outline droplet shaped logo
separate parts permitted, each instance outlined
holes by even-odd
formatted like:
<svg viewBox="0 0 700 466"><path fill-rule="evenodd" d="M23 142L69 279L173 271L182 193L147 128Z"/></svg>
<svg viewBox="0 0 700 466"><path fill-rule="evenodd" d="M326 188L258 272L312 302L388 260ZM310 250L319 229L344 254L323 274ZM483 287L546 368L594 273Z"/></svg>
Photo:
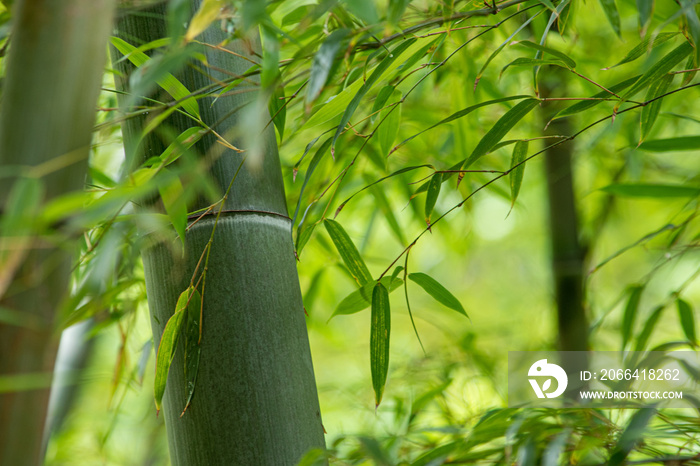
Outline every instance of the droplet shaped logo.
<svg viewBox="0 0 700 466"><path fill-rule="evenodd" d="M559 365L547 363L547 359L542 359L535 362L529 369L528 376L533 377L548 377L541 387L536 379L528 379L535 393L538 398L555 398L561 395L566 389L568 382L568 378L566 373ZM552 378L557 381L556 390L549 392L552 384Z"/></svg>

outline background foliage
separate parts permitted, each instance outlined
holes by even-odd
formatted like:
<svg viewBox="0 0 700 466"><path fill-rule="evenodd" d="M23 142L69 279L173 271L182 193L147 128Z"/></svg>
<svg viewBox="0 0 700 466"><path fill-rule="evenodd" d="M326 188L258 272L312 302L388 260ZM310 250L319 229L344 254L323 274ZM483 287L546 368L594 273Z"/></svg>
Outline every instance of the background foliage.
<svg viewBox="0 0 700 466"><path fill-rule="evenodd" d="M695 326L699 185L696 159L700 145L696 69L700 28L695 1L512 1L493 4L459 1L232 1L206 1L193 18L187 0L172 0L169 9L170 39L148 44L112 41L140 70L129 79L136 95L163 86L177 104L158 102L139 108L117 105L113 68L106 68L85 193L53 201L33 220L45 225L66 221L65 235L87 230L73 277L73 295L61 322L66 327L81 322L63 337L89 358L64 419L60 403L53 405L57 425L47 449L47 464L168 464L164 428L152 405L154 361L139 251L145 239L137 231L157 232L176 249L170 225L182 236L186 229L187 200L203 194L215 203L222 196L207 183L206 166L193 143L216 128L203 127L192 100L205 95L244 91L247 76L237 76L203 89L183 89L172 76L185 66L206 74L209 65L201 57L198 34L211 23L240 39L259 26L265 52L251 65L247 75L260 75L262 92L239 134L217 134L223 145L242 139L251 166L256 163L256 134L268 123L276 127L296 248L329 454L337 464L429 464L485 462L619 464L629 459L689 465L699 449L696 410L505 410L507 350L553 349L556 333L542 150L554 143L571 147L581 241L588 246L585 305L590 321L590 347L597 350L696 348ZM149 113L148 131L155 131L171 145L167 152L142 164L121 149L120 121ZM197 129L177 136L161 121L173 111L189 116ZM562 110L572 132L542 137L549 116ZM163 201L160 211L136 214L132 205L158 193ZM7 47L11 15L0 5L2 51ZM391 349L376 329L391 318ZM273 121L258 117L267 105ZM372 285L382 275L382 288Z"/></svg>

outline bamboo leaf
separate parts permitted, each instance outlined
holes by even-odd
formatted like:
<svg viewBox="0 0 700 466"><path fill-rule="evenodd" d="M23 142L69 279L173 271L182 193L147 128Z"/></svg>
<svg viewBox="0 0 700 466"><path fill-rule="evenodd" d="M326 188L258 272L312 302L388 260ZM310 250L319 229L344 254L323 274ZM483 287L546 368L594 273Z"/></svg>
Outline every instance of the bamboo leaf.
<svg viewBox="0 0 700 466"><path fill-rule="evenodd" d="M536 99L529 98L520 102L502 116L496 123L479 142L470 156L465 162L464 167L468 167L480 158L485 155L526 115L540 102Z"/></svg>
<svg viewBox="0 0 700 466"><path fill-rule="evenodd" d="M374 70L370 76L359 89L345 110L338 126L331 145L331 150L333 151L337 140L340 135L358 107L361 101L367 93L388 69L392 63L408 49L417 40L413 39L409 39L404 41L392 50Z"/></svg>
<svg viewBox="0 0 700 466"><path fill-rule="evenodd" d="M397 102L397 104L381 111L380 116L381 125L378 128L377 133L380 149L381 156L387 156L392 148L398 134L401 120L402 106L400 102L402 97L400 90L395 90L391 96L392 103Z"/></svg>
<svg viewBox="0 0 700 466"><path fill-rule="evenodd" d="M397 145L397 148L402 146L424 133L437 127L451 122L467 115L480 108L498 103L502 103L514 100L531 99L531 97L526 95L518 95L516 96L506 97L483 102L466 108L454 113L448 117L402 141L402 142Z"/></svg>
<svg viewBox="0 0 700 466"><path fill-rule="evenodd" d="M306 244L311 237L315 228L316 224L312 224L298 230L296 242L295 247L295 251L297 258L300 256L303 249Z"/></svg>
<svg viewBox="0 0 700 466"><path fill-rule="evenodd" d="M354 244L340 224L334 220L326 219L324 225L327 231L346 266L360 286L362 286L372 281L372 277L365 263Z"/></svg>
<svg viewBox="0 0 700 466"><path fill-rule="evenodd" d="M647 344L652 332L656 325L662 313L665 308L664 306L658 306L647 320L642 330L637 339L635 347L635 351L642 351L646 348Z"/></svg>
<svg viewBox="0 0 700 466"><path fill-rule="evenodd" d="M390 85L386 85L379 91L373 105L372 110L372 116L370 120L372 124L373 123L389 99L394 93L396 89L395 86Z"/></svg>
<svg viewBox="0 0 700 466"><path fill-rule="evenodd" d="M418 169L423 168L433 168L433 166L429 164L425 164L423 165L405 167L394 172L377 180L362 188L354 193L349 197L343 201L337 209L335 215L337 216L344 206L357 195L366 190L372 188L378 184L388 179L401 174Z"/></svg>
<svg viewBox="0 0 700 466"><path fill-rule="evenodd" d="M679 63L689 55L693 50L692 45L686 41L658 61L645 72L626 94L622 96L622 100L627 100L643 89L650 85L657 80L660 79L674 68Z"/></svg>
<svg viewBox="0 0 700 466"><path fill-rule="evenodd" d="M371 318L370 351L371 374L373 386L375 394L375 406L380 404L385 386L388 373L390 349L391 316L390 311L389 293L383 284L377 283L374 287L372 295Z"/></svg>
<svg viewBox="0 0 700 466"><path fill-rule="evenodd" d="M179 295L175 311L166 324L158 347L156 363L156 372L154 386L154 397L157 410L160 411L169 371L175 351L180 332L185 315L187 306L193 291L193 287L189 287Z"/></svg>
<svg viewBox="0 0 700 466"><path fill-rule="evenodd" d="M548 54L554 56L558 58L565 63L568 68L574 69L576 66L576 62L565 54L552 48L529 41L521 41L513 43L515 44L537 50Z"/></svg>
<svg viewBox="0 0 700 466"><path fill-rule="evenodd" d="M361 80L356 80L337 95L331 98L315 113L311 117L304 125L305 129L320 125L329 121L342 114L347 108L360 89L366 84ZM419 54L430 46L435 40L430 40L427 45L425 41L417 40L406 50L402 50L410 55ZM381 75L389 75L401 65L401 61L395 61L383 71ZM372 68L376 71L381 64Z"/></svg>
<svg viewBox="0 0 700 466"><path fill-rule="evenodd" d="M696 63L700 63L700 59L696 61L697 57L691 55L686 63L684 68L687 70L695 70L693 71L684 73L682 83L681 81L681 86L685 86L689 84L697 74L697 68ZM696 48L696 54L698 49Z"/></svg>
<svg viewBox="0 0 700 466"><path fill-rule="evenodd" d="M341 28L333 31L324 41L319 48L318 52L314 56L311 68L309 80L306 91L305 104L310 105L317 99L326 83L334 61L341 47L342 43L349 34L349 29Z"/></svg>
<svg viewBox="0 0 700 466"><path fill-rule="evenodd" d="M678 35L677 31L676 33L661 33L655 36L651 35L645 38L625 55L626 56L616 64L604 69L605 71L633 61L643 56L655 48Z"/></svg>
<svg viewBox="0 0 700 466"><path fill-rule="evenodd" d="M425 203L425 207L424 211L426 224L430 227L431 223L430 218L434 207L437 201L441 188L443 178L441 173L435 173L432 177L428 185L427 193Z"/></svg>
<svg viewBox="0 0 700 466"><path fill-rule="evenodd" d="M190 41L200 34L212 24L217 18L221 9L226 5L222 0L203 0L200 5L197 11L190 22L185 36L185 40Z"/></svg>
<svg viewBox="0 0 700 466"><path fill-rule="evenodd" d="M551 0L540 0L538 1L554 13L556 11L556 7L554 5Z"/></svg>
<svg viewBox="0 0 700 466"><path fill-rule="evenodd" d="M202 304L202 298L198 290L194 289L187 308L187 317L185 353L185 366L184 370L187 392L187 400L184 408L182 414L186 411L192 400L194 394L198 372L201 351L200 338L200 331Z"/></svg>
<svg viewBox="0 0 700 466"><path fill-rule="evenodd" d="M167 214L183 245L185 241L185 232L187 224L187 208L184 193L184 188L178 176L163 168L160 176L167 180L162 184L160 184L158 189Z"/></svg>
<svg viewBox="0 0 700 466"><path fill-rule="evenodd" d="M282 84L276 86L274 91L270 97L269 106L269 111L275 127L279 135L280 141L283 139L286 120L286 102L284 88Z"/></svg>
<svg viewBox="0 0 700 466"><path fill-rule="evenodd" d="M620 16L616 5L614 0L600 0L600 3L609 22L613 30L618 37L621 37L621 31Z"/></svg>
<svg viewBox="0 0 700 466"><path fill-rule="evenodd" d="M679 185L643 184L612 184L601 189L611 194L624 197L645 198L665 198L694 197L700 195L700 187Z"/></svg>
<svg viewBox="0 0 700 466"><path fill-rule="evenodd" d="M615 448L607 464L610 466L618 466L624 464L627 457L632 450L642 438L647 426L656 413L655 408L643 408L638 410L631 418L627 426L621 435Z"/></svg>
<svg viewBox="0 0 700 466"><path fill-rule="evenodd" d="M677 306L680 324L687 339L692 343L696 343L697 339L696 337L695 322L693 310L689 303L681 299L677 299Z"/></svg>
<svg viewBox="0 0 700 466"><path fill-rule="evenodd" d="M371 302L373 291L377 283L372 281L366 284L359 289L355 290L347 296L338 304L330 319L338 315L350 315L361 311L371 306ZM382 277L381 284L391 293L403 284L403 280L393 277Z"/></svg>
<svg viewBox="0 0 700 466"><path fill-rule="evenodd" d="M649 134L659 114L663 98L654 101L642 108L641 117L641 127L640 144L644 141ZM674 78L673 74L667 74L650 86L645 98L645 101L650 101L666 93Z"/></svg>
<svg viewBox="0 0 700 466"><path fill-rule="evenodd" d="M694 63L700 63L700 20L698 17L696 9L697 1L687 0L681 0L682 11L684 12L684 16L688 31L695 47L695 51L693 55Z"/></svg>
<svg viewBox="0 0 700 466"><path fill-rule="evenodd" d="M202 137L207 132L201 127L191 127L184 131L163 151L159 157L164 166L166 166L174 162Z"/></svg>
<svg viewBox="0 0 700 466"><path fill-rule="evenodd" d="M304 192L309 181L318 165L330 147L331 139L327 138L317 150L308 166L300 192L299 197L293 218L295 222L300 210ZM310 150L310 146L314 141L307 146L307 151Z"/></svg>
<svg viewBox="0 0 700 466"><path fill-rule="evenodd" d="M433 278L426 274L422 273L411 273L407 277L417 284L438 302L455 311L467 317L469 317L458 299L443 286Z"/></svg>
<svg viewBox="0 0 700 466"><path fill-rule="evenodd" d="M628 300L624 312L621 331L622 335L622 349L623 351L632 334L633 329L642 293L644 289L644 285L639 285L631 288Z"/></svg>
<svg viewBox="0 0 700 466"><path fill-rule="evenodd" d="M554 120L578 113L596 106L605 101L603 100L583 100L564 109L555 115ZM636 82L637 82L641 75L639 75L608 87L611 92L617 93L627 88ZM610 92L602 91L590 97L590 99L603 99L612 97Z"/></svg>
<svg viewBox="0 0 700 466"><path fill-rule="evenodd" d="M685 136L687 137L682 137L644 141L638 148L641 150L652 152L664 152L687 151L694 151L700 149L700 136Z"/></svg>
<svg viewBox="0 0 700 466"><path fill-rule="evenodd" d="M502 68L500 74L502 75L509 67L516 66L535 67L539 67L545 65L550 65L559 66L567 69L571 69L564 60L556 59L537 59L521 57L514 60Z"/></svg>
<svg viewBox="0 0 700 466"><path fill-rule="evenodd" d="M511 209L514 205L519 193L524 175L525 165L524 161L527 155L529 142L527 141L518 141L514 147L511 159L511 171L509 176L510 180L511 196Z"/></svg>
<svg viewBox="0 0 700 466"><path fill-rule="evenodd" d="M192 94L185 86L170 73L165 73L165 75L157 80L157 84L176 100L183 100L180 104L187 112L198 119L200 119L199 109L197 101L194 97L187 97ZM116 48L133 64L138 67L145 65L150 59L146 54L140 51L120 38L112 36L111 41L112 45Z"/></svg>

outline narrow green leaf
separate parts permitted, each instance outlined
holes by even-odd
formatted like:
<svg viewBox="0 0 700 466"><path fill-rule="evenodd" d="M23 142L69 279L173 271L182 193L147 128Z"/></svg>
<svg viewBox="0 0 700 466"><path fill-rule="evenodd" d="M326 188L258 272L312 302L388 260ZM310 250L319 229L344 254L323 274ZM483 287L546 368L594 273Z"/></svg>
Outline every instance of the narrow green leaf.
<svg viewBox="0 0 700 466"><path fill-rule="evenodd" d="M532 96L522 95L501 98L483 102L466 108L454 113L448 117L402 141L402 142L397 145L397 148L404 145L413 139L428 131L444 124L446 124L463 117L482 107L483 107L498 103L502 103L514 100L531 99Z"/></svg>
<svg viewBox="0 0 700 466"><path fill-rule="evenodd" d="M542 466L559 466L561 463L560 458L562 453L564 453L568 441L571 434L571 428L566 428L561 431L547 446L544 450L542 457Z"/></svg>
<svg viewBox="0 0 700 466"><path fill-rule="evenodd" d="M203 0L199 6L197 11L189 23L185 38L188 42L189 41L195 38L211 25L217 18L221 10L226 4L221 0Z"/></svg>
<svg viewBox="0 0 700 466"><path fill-rule="evenodd" d="M554 5L551 0L539 0L539 2L543 4L546 7L553 12L556 11L556 7Z"/></svg>
<svg viewBox="0 0 700 466"><path fill-rule="evenodd" d="M502 75L509 67L516 66L534 67L538 67L546 65L553 65L561 67L568 69L572 69L562 60L558 59L537 59L521 57L514 60L502 68L500 74Z"/></svg>
<svg viewBox="0 0 700 466"><path fill-rule="evenodd" d="M696 343L697 339L696 337L695 322L693 310L689 303L681 299L677 299L677 306L680 324L687 339L692 343Z"/></svg>
<svg viewBox="0 0 700 466"><path fill-rule="evenodd" d="M632 334L635 321L637 314L640 301L644 286L640 285L632 287L624 312L621 331L622 335L622 349L624 350Z"/></svg>
<svg viewBox="0 0 700 466"><path fill-rule="evenodd" d="M600 0L600 3L609 22L613 30L618 37L621 37L621 31L620 16L616 5L615 0Z"/></svg>
<svg viewBox="0 0 700 466"><path fill-rule="evenodd" d="M330 147L331 139L327 138L317 150L308 166L300 192L298 201L295 210L293 221L296 221L296 219L300 210L304 192L309 181L318 165ZM310 150L310 146L314 141L307 146L307 151Z"/></svg>
<svg viewBox="0 0 700 466"><path fill-rule="evenodd" d="M334 220L326 219L324 225L327 231L346 266L360 286L362 286L373 280L371 275L365 263L356 247L340 224Z"/></svg>
<svg viewBox="0 0 700 466"><path fill-rule="evenodd" d="M631 418L629 423L621 435L615 448L607 464L610 466L618 466L624 464L627 457L632 450L642 438L647 426L656 413L656 409L652 408L641 408Z"/></svg>
<svg viewBox="0 0 700 466"><path fill-rule="evenodd" d="M357 17L369 25L375 24L380 20L373 0L345 0L350 11Z"/></svg>
<svg viewBox="0 0 700 466"><path fill-rule="evenodd" d="M185 232L187 224L187 208L184 193L184 188L178 176L163 168L160 176L165 179L164 183L160 184L158 189L167 214L183 245L185 241Z"/></svg>
<svg viewBox="0 0 700 466"><path fill-rule="evenodd" d="M676 33L661 33L655 36L651 35L646 37L637 45L626 54L624 58L614 65L603 69L608 70L633 61L643 56L653 49L678 35L677 31Z"/></svg>
<svg viewBox="0 0 700 466"><path fill-rule="evenodd" d="M331 146L331 150L333 151L337 140L340 135L358 107L361 101L367 93L387 70L393 62L407 50L417 40L413 39L409 39L402 42L390 52L374 70L370 76L359 89L345 110L335 133Z"/></svg>
<svg viewBox="0 0 700 466"><path fill-rule="evenodd" d="M192 286L188 288L180 294L177 302L175 311L166 324L158 347L156 363L156 372L154 384L154 397L157 410L160 411L169 371L175 351L177 343L189 300L193 290Z"/></svg>
<svg viewBox="0 0 700 466"><path fill-rule="evenodd" d="M513 43L515 44L537 50L548 54L554 56L558 58L566 64L569 68L574 69L576 66L576 62L565 54L552 48L529 41L521 41ZM607 1L609 0L602 0Z"/></svg>
<svg viewBox="0 0 700 466"><path fill-rule="evenodd" d="M335 215L337 216L338 214L346 204L356 196L362 192L373 187L389 178L411 171L422 168L433 168L433 166L429 164L422 165L405 167L394 172L377 180L362 188L354 193L349 197L343 201L337 209Z"/></svg>
<svg viewBox="0 0 700 466"><path fill-rule="evenodd" d="M683 11L687 26L687 29L694 45L695 51L693 55L694 63L700 63L700 18L698 18L696 9L697 1L687 0L681 0L682 11ZM691 67L695 69L695 66Z"/></svg>
<svg viewBox="0 0 700 466"><path fill-rule="evenodd" d="M337 95L328 99L326 103L304 123L304 128L311 128L333 120L344 112L358 92L366 83L361 80L356 80ZM411 56L425 51L436 39L425 38L417 40L408 49L403 51ZM402 61L394 61L392 64L382 71L382 75L389 76L402 65ZM381 63L373 68L374 71L378 70Z"/></svg>
<svg viewBox="0 0 700 466"><path fill-rule="evenodd" d="M185 86L170 73L166 73L163 77L157 80L157 84L176 100L183 100L180 104L187 112L199 119L200 119L199 109L197 100L193 97L188 97L192 94ZM136 66L140 67L147 63L150 59L147 55L118 37L112 37L111 42L114 47L127 57L130 62Z"/></svg>
<svg viewBox="0 0 700 466"><path fill-rule="evenodd" d="M443 178L441 173L435 173L432 177L428 185L427 193L425 203L425 207L424 211L426 224L427 224L429 228L431 224L430 217L439 195L441 188Z"/></svg>
<svg viewBox="0 0 700 466"><path fill-rule="evenodd" d="M438 302L468 318L468 315L457 298L438 282L433 278L426 274L422 273L412 273L407 276L408 278L417 284Z"/></svg>
<svg viewBox="0 0 700 466"><path fill-rule="evenodd" d="M529 142L527 141L518 141L514 147L511 159L511 171L509 176L510 180L511 196L511 208L515 203L519 193L524 175L525 167L525 163L523 163L527 155Z"/></svg>
<svg viewBox="0 0 700 466"><path fill-rule="evenodd" d="M700 136L687 136L685 137L681 137L646 141L639 146L640 151L641 150L652 152L664 152L687 151L694 151L700 149Z"/></svg>
<svg viewBox="0 0 700 466"><path fill-rule="evenodd" d="M395 105L385 109L380 114L380 118L381 124L377 131L377 135L380 148L380 152L382 156L388 156L392 148L398 134L401 120L402 105L400 103L402 96L400 90L396 90L391 94L390 103L400 102Z"/></svg>
<svg viewBox="0 0 700 466"><path fill-rule="evenodd" d="M371 124L375 121L380 112L386 104L389 99L394 93L396 89L395 86L390 85L386 85L379 91L375 100L373 104L372 111Z"/></svg>
<svg viewBox="0 0 700 466"><path fill-rule="evenodd" d="M284 88L281 84L275 87L275 90L270 97L269 106L269 111L275 127L279 135L280 140L283 139L286 120L286 102Z"/></svg>
<svg viewBox="0 0 700 466"><path fill-rule="evenodd" d="M184 372L186 381L187 399L182 415L186 411L192 400L194 394L198 372L201 351L200 338L200 325L202 305L202 299L199 291L195 289L192 294L187 310L187 325L185 335L186 339L185 350L185 363Z"/></svg>
<svg viewBox="0 0 700 466"><path fill-rule="evenodd" d="M642 108L641 117L641 127L640 144L644 141L649 134L659 114L663 98L655 100ZM666 93L674 78L673 74L668 74L651 84L645 98L645 101L650 101Z"/></svg>
<svg viewBox="0 0 700 466"><path fill-rule="evenodd" d="M604 191L618 196L642 198L666 198L689 197L695 197L700 195L700 187L677 185L645 184L612 184L601 189Z"/></svg>
<svg viewBox="0 0 700 466"><path fill-rule="evenodd" d="M693 47L690 43L686 41L663 57L647 70L631 88L627 93L622 96L622 100L627 100L643 89L650 85L657 80L660 79L674 68L679 63L689 55L693 51Z"/></svg>
<svg viewBox="0 0 700 466"><path fill-rule="evenodd" d="M636 352L643 351L646 347L649 339L662 313L665 308L664 306L658 306L652 313L645 323L641 333L639 335L635 347Z"/></svg>
<svg viewBox="0 0 700 466"><path fill-rule="evenodd" d="M583 100L564 109L555 115L554 120L575 114L596 106L605 101L603 100ZM621 91L627 88L636 82L637 82L641 75L639 75L606 88L617 94ZM613 97L610 92L602 91L590 97L592 99L604 99Z"/></svg>
<svg viewBox="0 0 700 466"><path fill-rule="evenodd" d="M697 74L697 68L696 63L700 63L700 59L696 61L696 56L691 55L686 63L684 70L693 70L695 71L683 73L683 78L680 86L685 86L689 84ZM696 50L697 51L700 47L697 47Z"/></svg>
<svg viewBox="0 0 700 466"><path fill-rule="evenodd" d="M529 98L520 102L503 115L479 142L470 156L465 162L464 167L468 167L480 158L488 153L513 127L540 102L536 99Z"/></svg>
<svg viewBox="0 0 700 466"><path fill-rule="evenodd" d="M376 282L371 281L360 288L354 291L347 296L338 304L330 319L338 315L349 315L354 314L370 307L373 292ZM381 284L391 293L396 289L403 285L403 280L393 277L382 277Z"/></svg>
<svg viewBox="0 0 700 466"><path fill-rule="evenodd" d="M316 224L312 224L300 229L297 234L296 242L295 247L295 251L297 258L300 256L303 249L306 244L311 237L314 230Z"/></svg>
<svg viewBox="0 0 700 466"><path fill-rule="evenodd" d="M11 236L20 237L31 232L33 226L37 218L45 192L45 188L41 179L34 177L21 177L16 180L13 185L8 196L7 200L3 200L5 203L2 209L3 213L0 217L0 223L2 236ZM0 259L5 254L10 252L13 248L8 246L5 250L0 250ZM8 183L4 179L3 182ZM56 218L60 218L60 214Z"/></svg>
<svg viewBox="0 0 700 466"><path fill-rule="evenodd" d="M181 133L163 152L159 157L162 163L166 166L174 162L203 136L207 132L201 127L191 127Z"/></svg>
<svg viewBox="0 0 700 466"><path fill-rule="evenodd" d="M315 55L312 63L309 80L306 91L305 104L310 105L317 99L326 83L334 61L341 47L343 40L349 35L349 29L341 28L333 31L324 41Z"/></svg>
<svg viewBox="0 0 700 466"><path fill-rule="evenodd" d="M648 24L651 18L654 6L654 0L636 0L637 8L639 15L639 26L641 31L641 35L645 35Z"/></svg>
<svg viewBox="0 0 700 466"><path fill-rule="evenodd" d="M389 294L388 290L379 282L374 288L372 295L371 318L370 351L370 360L372 381L375 394L375 405L378 406L381 401L387 378L389 365L391 320Z"/></svg>

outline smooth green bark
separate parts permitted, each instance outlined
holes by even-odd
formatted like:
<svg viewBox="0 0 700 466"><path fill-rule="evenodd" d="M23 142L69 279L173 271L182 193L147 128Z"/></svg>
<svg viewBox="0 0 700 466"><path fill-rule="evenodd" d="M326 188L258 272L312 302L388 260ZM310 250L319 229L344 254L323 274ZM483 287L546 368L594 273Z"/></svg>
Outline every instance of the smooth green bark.
<svg viewBox="0 0 700 466"><path fill-rule="evenodd" d="M163 405L172 463L176 465L293 465L311 448L324 448L323 431L291 236L291 222L287 213L281 171L273 129L271 124L261 136L265 148L257 170L246 163L236 178L217 227L208 268L204 296L201 356L194 399L184 415L180 416L187 400L182 343L178 349L169 374ZM143 254L148 298L155 342L159 341L166 323L174 310L178 296L187 286L209 238L217 216L207 215L193 226L186 235L184 259L173 254L173 244L160 244L146 249ZM235 133L240 126L241 111L255 99L256 92L240 92L213 103L214 96L198 101L202 119L223 135ZM204 48L211 78L189 66L178 77L188 89L195 90L245 71L251 66L248 61L215 49ZM118 24L118 34L135 46L165 36L164 5L126 15ZM140 159L158 155L166 145L154 132L135 151L136 142L147 116L131 119L122 126L127 151L138 152ZM211 166L210 173L223 192L227 188L243 157L232 150L224 150ZM252 58L251 49L259 49L259 39L253 38L246 42L236 40L226 46L229 50ZM217 21L198 40L212 44L219 44L225 37ZM208 135L197 146L199 153L209 156L218 150L214 136ZM177 114L166 123L178 133L193 125L192 121ZM205 207L209 202L201 201L189 210ZM131 69L122 62L117 65L127 74ZM117 84L125 89L128 83L124 80ZM241 141L237 139L232 142L240 148ZM121 56L115 51L114 62Z"/></svg>
<svg viewBox="0 0 700 466"><path fill-rule="evenodd" d="M548 148L544 154L544 162L548 196L551 261L557 311L558 346L561 351L588 351L588 322L584 306L584 285L586 250L580 239L577 206L574 194L574 177L572 165L572 154L575 144L571 141ZM566 91L565 77L559 69L549 69L547 77L541 87L542 97L557 97ZM553 121L545 131L545 135L568 136L573 132L567 119L559 119ZM542 119L545 123L560 109L555 105L551 105L543 112Z"/></svg>
<svg viewBox="0 0 700 466"><path fill-rule="evenodd" d="M112 22L113 0L25 0L14 3L13 20L14 24L0 106L0 166L14 176L4 178L0 184L0 204L7 213L9 195L16 181L25 176L38 176L43 189L42 202L83 188L97 101L105 59L105 49ZM0 376L16 380L19 375L42 374L49 380L56 354L58 333L54 325L62 300L67 295L74 242L41 242L25 230L22 238L9 236L15 233L7 224L0 240L0 306L17 313L27 325L0 324ZM41 444L49 393L48 386L0 394L0 465L28 465L40 463ZM39 172L30 169L42 164L50 169Z"/></svg>

